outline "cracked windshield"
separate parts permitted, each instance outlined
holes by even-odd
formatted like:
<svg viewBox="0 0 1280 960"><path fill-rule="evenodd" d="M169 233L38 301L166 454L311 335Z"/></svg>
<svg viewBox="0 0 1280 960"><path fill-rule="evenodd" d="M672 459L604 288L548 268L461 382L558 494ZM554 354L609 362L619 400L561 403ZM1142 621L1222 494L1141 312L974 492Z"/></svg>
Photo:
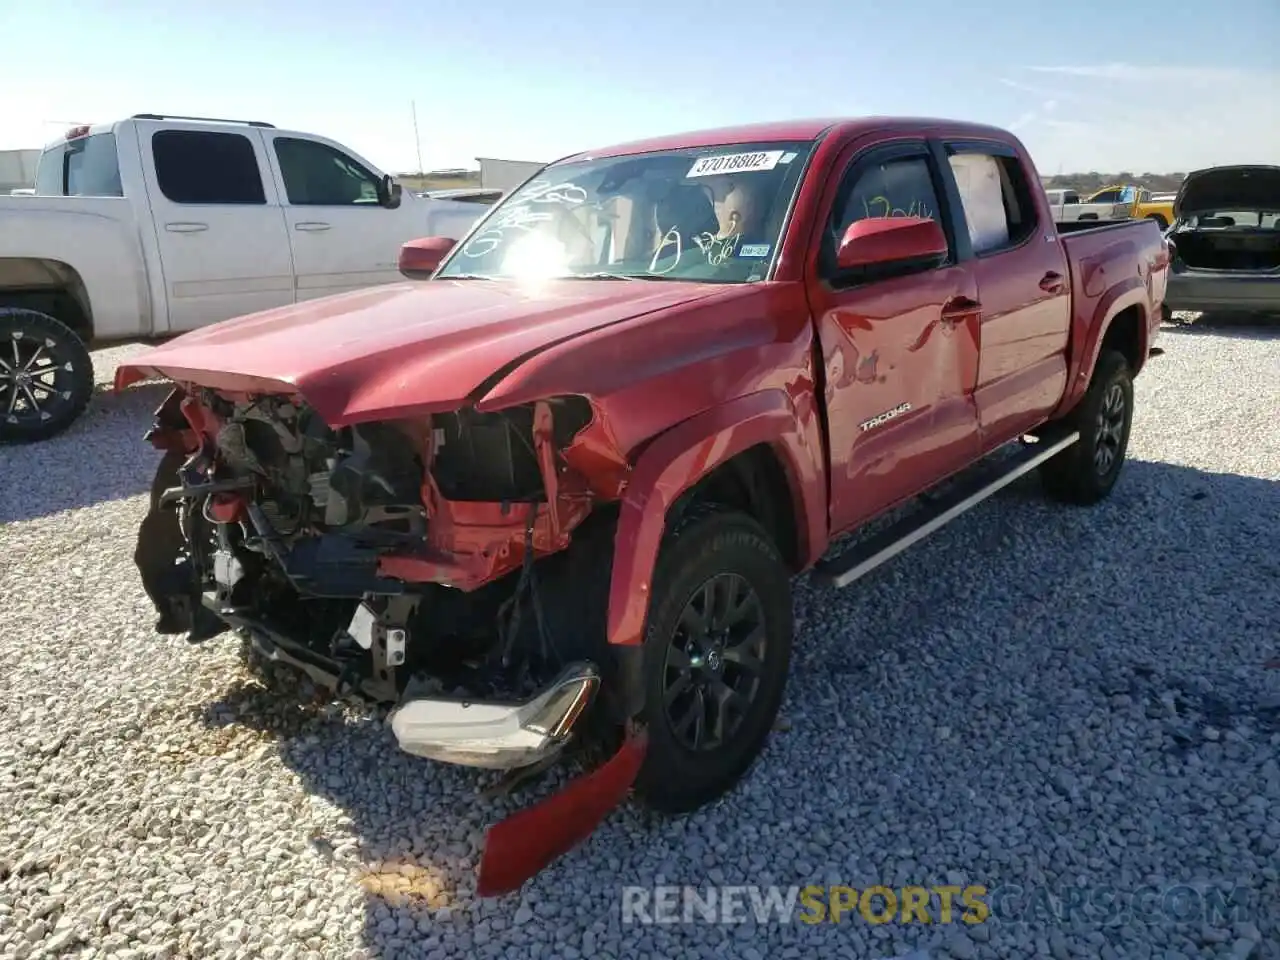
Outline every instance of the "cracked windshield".
<svg viewBox="0 0 1280 960"><path fill-rule="evenodd" d="M738 283L764 279L775 254L784 221L812 143L764 143L666 152L555 165L514 193L465 241L440 272L440 279L467 277L527 279L563 277L649 279Z"/></svg>

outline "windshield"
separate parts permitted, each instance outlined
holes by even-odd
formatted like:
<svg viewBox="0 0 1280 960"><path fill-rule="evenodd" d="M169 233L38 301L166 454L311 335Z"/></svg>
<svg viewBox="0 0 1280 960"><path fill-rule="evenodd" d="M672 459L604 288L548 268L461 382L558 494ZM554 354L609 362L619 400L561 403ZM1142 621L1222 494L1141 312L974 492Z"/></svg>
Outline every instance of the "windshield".
<svg viewBox="0 0 1280 960"><path fill-rule="evenodd" d="M503 200L450 256L436 278L467 277L518 279L559 277L628 278L737 283L763 280L775 257L783 225L813 143L774 142L666 151L553 165Z"/></svg>

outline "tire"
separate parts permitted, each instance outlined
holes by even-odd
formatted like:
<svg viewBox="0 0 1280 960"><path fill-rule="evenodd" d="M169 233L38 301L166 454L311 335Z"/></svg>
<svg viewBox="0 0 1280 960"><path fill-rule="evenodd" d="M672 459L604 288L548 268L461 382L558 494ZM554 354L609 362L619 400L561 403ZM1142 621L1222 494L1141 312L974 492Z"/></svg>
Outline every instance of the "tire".
<svg viewBox="0 0 1280 960"><path fill-rule="evenodd" d="M81 416L90 401L94 387L94 370L88 349L78 335L63 323L43 313L20 308L0 308L0 442L19 444L46 440L66 430Z"/></svg>
<svg viewBox="0 0 1280 960"><path fill-rule="evenodd" d="M738 512L697 509L669 535L659 557L644 642L644 706L640 720L648 730L648 749L634 788L639 799L657 812L677 814L697 809L729 791L742 778L762 750L780 707L789 668L793 631L790 572L764 529L752 518ZM722 603L734 590L746 617L728 628L733 640L702 648L706 655L682 653L679 640L688 636L686 624L706 597L704 587L721 591ZM728 687L744 698L745 708L729 718L715 746L706 741L694 749L698 720L686 725L675 721L702 713L702 737L714 734L716 713L708 709L708 695ZM756 670L749 671L739 664L754 659ZM763 650L758 640L743 642L748 635L763 639ZM679 690L667 705L674 685ZM757 656L738 659L753 651Z"/></svg>
<svg viewBox="0 0 1280 960"><path fill-rule="evenodd" d="M1133 414L1133 380L1127 361L1121 353L1105 348L1098 359L1090 386L1083 399L1065 420L1065 424L1080 432L1080 440L1045 463L1040 470L1043 486L1053 499L1079 505L1091 505L1109 496L1120 475L1126 455Z"/></svg>

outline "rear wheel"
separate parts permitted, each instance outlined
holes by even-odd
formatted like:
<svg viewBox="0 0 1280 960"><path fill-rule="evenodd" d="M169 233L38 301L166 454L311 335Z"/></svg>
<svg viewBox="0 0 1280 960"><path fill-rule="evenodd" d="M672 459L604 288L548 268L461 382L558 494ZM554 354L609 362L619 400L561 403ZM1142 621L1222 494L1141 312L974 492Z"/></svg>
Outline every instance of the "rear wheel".
<svg viewBox="0 0 1280 960"><path fill-rule="evenodd" d="M94 375L91 357L83 341L65 324L46 314L19 308L0 308L0 443L30 443L47 439L67 429L85 410L93 393Z"/></svg>
<svg viewBox="0 0 1280 960"><path fill-rule="evenodd" d="M688 812L716 799L737 784L760 753L779 709L789 667L793 628L789 570L762 526L741 512L697 511L670 535L659 558L644 644L644 705L642 717L650 738L646 757L636 782L636 792L651 808L670 813Z"/></svg>
<svg viewBox="0 0 1280 960"><path fill-rule="evenodd" d="M1055 500L1084 505L1096 503L1110 494L1120 474L1127 451L1133 411L1133 382L1127 359L1117 351L1104 349L1098 359L1091 384L1085 396L1068 417L1065 424L1080 433L1080 440L1045 463L1040 472L1045 489Z"/></svg>

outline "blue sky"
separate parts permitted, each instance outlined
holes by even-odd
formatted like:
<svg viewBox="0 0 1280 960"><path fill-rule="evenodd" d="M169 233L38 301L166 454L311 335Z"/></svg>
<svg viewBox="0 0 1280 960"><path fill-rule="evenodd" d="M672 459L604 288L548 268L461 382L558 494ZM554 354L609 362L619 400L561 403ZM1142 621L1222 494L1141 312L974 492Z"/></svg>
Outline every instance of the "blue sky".
<svg viewBox="0 0 1280 960"><path fill-rule="evenodd" d="M419 0L223 0L209 5L155 0L12 0L0 9L0 149L41 146L73 121L100 122L146 111L259 119L332 137L391 172L417 167L410 101L416 101L423 162L429 168L471 165L477 155L547 161L581 149L665 132L785 117L873 114L952 116L1014 127L1044 173L1092 170L1172 171L1226 162L1280 162L1280 0L1229 0L1217 3L1084 0L1063 4L1003 1L907 0L882 5L838 0L761 0L575 4L553 0L475 0L451 4Z"/></svg>

